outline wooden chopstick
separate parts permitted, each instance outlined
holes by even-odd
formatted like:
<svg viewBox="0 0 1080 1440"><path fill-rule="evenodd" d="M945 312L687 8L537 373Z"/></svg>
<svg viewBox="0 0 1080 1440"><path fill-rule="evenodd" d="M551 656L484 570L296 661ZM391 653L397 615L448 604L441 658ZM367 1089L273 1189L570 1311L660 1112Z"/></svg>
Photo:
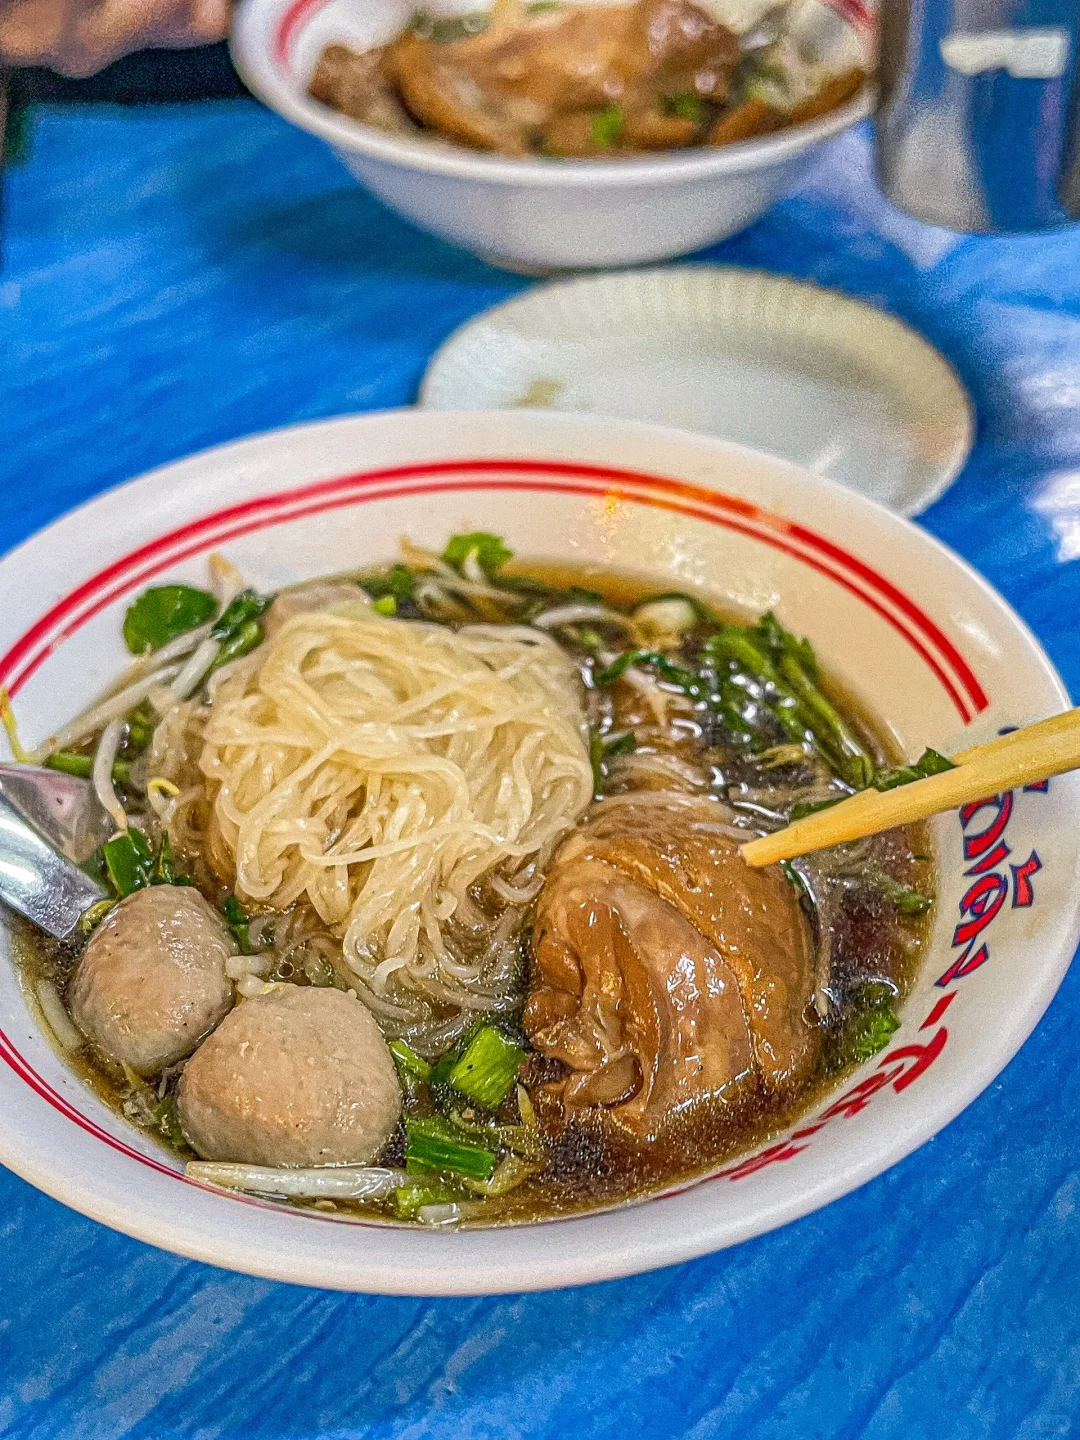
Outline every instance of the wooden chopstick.
<svg viewBox="0 0 1080 1440"><path fill-rule="evenodd" d="M741 854L748 864L757 868L933 816L975 801L1080 767L1080 707L956 754L954 769L883 792L871 789L862 791L839 804L798 821L777 832L742 845Z"/></svg>

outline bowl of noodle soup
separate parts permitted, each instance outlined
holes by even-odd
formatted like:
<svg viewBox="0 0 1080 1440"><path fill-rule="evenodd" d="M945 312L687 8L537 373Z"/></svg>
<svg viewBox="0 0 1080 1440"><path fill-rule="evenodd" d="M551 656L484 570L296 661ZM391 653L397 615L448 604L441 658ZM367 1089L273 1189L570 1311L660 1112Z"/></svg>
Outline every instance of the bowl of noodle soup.
<svg viewBox="0 0 1080 1440"><path fill-rule="evenodd" d="M680 1261L782 1225L867 1181L931 1137L987 1085L1026 1039L1059 984L1077 941L1075 777L987 801L864 851L747 881L733 846L804 805L846 793L927 752L950 753L1069 703L1036 640L982 579L912 524L793 465L732 445L653 427L547 414L417 414L346 418L257 437L196 456L116 490L62 519L0 561L11 603L0 620L0 676L27 753L89 777L118 823L100 870L111 896L74 941L40 946L12 919L0 944L0 1161L73 1208L138 1238L219 1265L300 1283L410 1295L512 1291L594 1281ZM188 1036L110 1032L101 987L153 952L154 907L187 912L204 943ZM289 1092L278 1112L247 1103L254 1064ZM120 934L141 906L151 930Z"/></svg>

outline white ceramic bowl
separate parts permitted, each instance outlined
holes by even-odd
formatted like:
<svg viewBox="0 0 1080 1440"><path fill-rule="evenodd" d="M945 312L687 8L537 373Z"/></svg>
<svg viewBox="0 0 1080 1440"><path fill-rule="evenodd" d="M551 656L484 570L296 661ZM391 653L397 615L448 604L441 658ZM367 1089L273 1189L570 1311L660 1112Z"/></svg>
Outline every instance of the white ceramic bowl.
<svg viewBox="0 0 1080 1440"><path fill-rule="evenodd" d="M736 232L760 216L773 201L796 186L820 144L867 115L870 101L865 93L818 120L775 135L710 150L694 150L623 161L561 161L501 158L446 144L390 135L339 114L307 96L307 84L325 44L347 42L358 50L388 41L404 27L416 7L406 0L243 0L234 19L233 60L249 88L273 110L328 142L355 177L392 208L422 228L506 268L529 271L636 264L688 253Z"/></svg>
<svg viewBox="0 0 1080 1440"><path fill-rule="evenodd" d="M124 663L119 624L128 598L152 580L204 582L206 554L220 548L260 588L392 557L402 532L434 546L459 529L496 529L519 554L618 565L755 613L770 607L817 646L825 665L882 719L907 754L931 744L945 750L1068 703L1064 689L1037 643L1003 601L966 565L916 527L846 490L758 452L658 428L553 414L411 412L337 420L278 432L207 452L112 491L47 529L0 562L0 684L9 685L26 738L36 742L88 700ZM59 1059L29 1013L6 953L0 956L0 1161L74 1208L143 1240L228 1267L307 1284L398 1293L465 1293L524 1290L598 1280L688 1259L791 1221L870 1179L934 1135L993 1079L1029 1034L1059 984L1077 942L1080 775L938 820L939 894L930 953L893 1042L783 1136L677 1192L599 1214L525 1227L449 1233L350 1220L213 1191L186 1180L172 1157L118 1119Z"/></svg>

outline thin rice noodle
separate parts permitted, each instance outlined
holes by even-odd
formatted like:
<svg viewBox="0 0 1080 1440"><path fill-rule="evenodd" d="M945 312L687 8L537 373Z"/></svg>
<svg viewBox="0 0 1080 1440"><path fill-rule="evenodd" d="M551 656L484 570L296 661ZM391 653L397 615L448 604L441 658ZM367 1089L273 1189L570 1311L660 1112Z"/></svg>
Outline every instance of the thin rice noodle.
<svg viewBox="0 0 1080 1440"><path fill-rule="evenodd" d="M181 705L156 732L150 766L181 786L170 823L175 844L204 849L216 874L249 906L284 911L300 902L341 938L344 965L387 1032L407 1035L427 1050L454 1038L479 1010L511 1008L519 999L518 933L525 908L478 884L501 871L507 881L533 861L541 870L558 842L591 803L593 785L579 678L560 646L539 632L512 626L462 628L326 610L296 615L267 644L211 679L209 705Z"/></svg>

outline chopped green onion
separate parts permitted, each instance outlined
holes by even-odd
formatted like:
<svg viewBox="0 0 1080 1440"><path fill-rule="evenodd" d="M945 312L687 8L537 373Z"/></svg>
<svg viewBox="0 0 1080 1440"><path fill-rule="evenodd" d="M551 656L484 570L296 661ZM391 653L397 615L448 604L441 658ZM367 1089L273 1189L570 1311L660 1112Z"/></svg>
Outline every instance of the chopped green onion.
<svg viewBox="0 0 1080 1440"><path fill-rule="evenodd" d="M873 779L874 788L882 792L956 768L954 763L935 750L927 748L919 759L910 765L877 772Z"/></svg>
<svg viewBox="0 0 1080 1440"><path fill-rule="evenodd" d="M590 117L590 131L593 144L600 148L610 148L616 145L621 137L624 123L623 109L617 104L610 104Z"/></svg>
<svg viewBox="0 0 1080 1440"><path fill-rule="evenodd" d="M673 117L691 121L697 124L703 123L707 115L706 107L701 97L693 91L675 93L668 97L665 103L665 113Z"/></svg>
<svg viewBox="0 0 1080 1440"><path fill-rule="evenodd" d="M487 1023L481 1018L474 1022L458 1040L435 1062L428 1082L433 1086L441 1086L449 1083L449 1075L457 1061L465 1051L472 1040Z"/></svg>
<svg viewBox="0 0 1080 1440"><path fill-rule="evenodd" d="M445 1185L437 1182L428 1182L396 1188L393 1193L394 1208L398 1218L405 1220L415 1220L420 1210L428 1205L435 1204L452 1203L460 1199L460 1195Z"/></svg>
<svg viewBox="0 0 1080 1440"><path fill-rule="evenodd" d="M418 1054L405 1042L401 1040L390 1041L389 1048L402 1081L409 1088L422 1084L426 1084L432 1073L432 1065Z"/></svg>
<svg viewBox="0 0 1080 1440"><path fill-rule="evenodd" d="M361 586L372 599L377 601L388 597L392 598L400 605L412 599L415 591L415 576L405 565L396 564L388 572L363 577L360 582Z"/></svg>
<svg viewBox="0 0 1080 1440"><path fill-rule="evenodd" d="M372 605L373 611L383 617L389 618L395 616L397 612L398 603L393 595L386 595L374 601Z"/></svg>
<svg viewBox="0 0 1080 1440"><path fill-rule="evenodd" d="M91 778L93 766L93 756L67 751L58 751L49 756L44 763L47 768L76 777ZM117 759L114 763L111 771L113 782L124 783L130 779L131 769L131 762Z"/></svg>
<svg viewBox="0 0 1080 1440"><path fill-rule="evenodd" d="M236 940L242 955L252 954L249 930L250 918L234 895L229 895L223 903L223 911L227 926Z"/></svg>
<svg viewBox="0 0 1080 1440"><path fill-rule="evenodd" d="M487 1179L494 1169L496 1161L495 1153L471 1142L463 1133L440 1116L407 1119L406 1169L411 1173L443 1173L481 1180Z"/></svg>
<svg viewBox="0 0 1080 1440"><path fill-rule="evenodd" d="M448 564L460 571L470 555L475 553L480 568L489 579L493 578L501 567L512 558L513 553L505 544L501 537L485 532L472 532L451 537L441 557Z"/></svg>
<svg viewBox="0 0 1080 1440"><path fill-rule="evenodd" d="M123 637L132 654L144 654L158 649L179 636L211 619L218 605L212 594L186 585L173 584L148 589L128 608L123 625Z"/></svg>
<svg viewBox="0 0 1080 1440"><path fill-rule="evenodd" d="M492 1110L496 1109L513 1087L526 1053L492 1026L485 1026L475 1036L449 1074L449 1083L462 1094L476 1103Z"/></svg>
<svg viewBox="0 0 1080 1440"><path fill-rule="evenodd" d="M153 883L154 860L149 843L141 831L131 826L125 834L117 835L103 845L102 850L108 876L118 897L123 898Z"/></svg>

